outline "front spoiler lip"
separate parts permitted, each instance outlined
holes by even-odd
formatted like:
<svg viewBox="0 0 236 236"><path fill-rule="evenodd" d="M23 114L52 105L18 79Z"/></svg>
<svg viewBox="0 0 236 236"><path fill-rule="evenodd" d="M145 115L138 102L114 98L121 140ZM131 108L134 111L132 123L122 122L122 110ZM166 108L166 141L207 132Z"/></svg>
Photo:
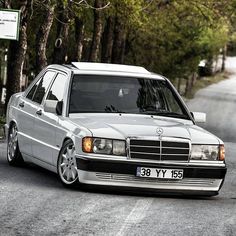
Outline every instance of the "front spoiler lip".
<svg viewBox="0 0 236 236"><path fill-rule="evenodd" d="M106 177L102 178L97 175L103 174L101 175L108 175L105 173L101 173L79 170L78 169L79 178L79 182L83 184L112 187L116 189L124 188L131 189L137 189L150 191L154 191L168 193L175 193L195 195L217 195L222 185L223 181L222 179L191 179L185 178L184 183L181 181L173 181L164 183L158 181L149 183L141 180L130 180L123 175L123 179L118 179L114 178L112 173L110 179ZM202 184L197 183L202 181Z"/></svg>
<svg viewBox="0 0 236 236"><path fill-rule="evenodd" d="M138 167L161 168L179 169L180 168L184 170L184 178L205 178L220 179L224 179L226 174L227 170L226 166L200 166L180 165L160 163L142 163L138 162L120 161L115 161L94 159L90 159L78 158L78 155L76 159L77 163L78 170L97 172L113 173L122 174L136 175L137 166Z"/></svg>
<svg viewBox="0 0 236 236"><path fill-rule="evenodd" d="M118 186L120 187L109 185L104 185L90 184L86 183L86 190L96 191L96 190L108 192L112 191L112 194L119 192L117 193L133 194L146 197L151 196L175 197L188 198L201 198L217 196L219 193L219 191L204 190L198 191L200 190L177 190L153 189L147 188L133 187Z"/></svg>

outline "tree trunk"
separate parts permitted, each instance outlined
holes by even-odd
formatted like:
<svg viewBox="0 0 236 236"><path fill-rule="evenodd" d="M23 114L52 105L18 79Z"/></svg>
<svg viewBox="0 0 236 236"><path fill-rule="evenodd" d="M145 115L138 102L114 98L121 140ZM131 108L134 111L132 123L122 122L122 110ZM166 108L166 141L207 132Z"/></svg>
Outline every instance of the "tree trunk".
<svg viewBox="0 0 236 236"><path fill-rule="evenodd" d="M180 93L181 85L181 78L178 78L177 89L178 93Z"/></svg>
<svg viewBox="0 0 236 236"><path fill-rule="evenodd" d="M114 39L112 53L112 63L115 63L120 64L123 62L125 45L126 36L125 33L125 26L120 22L118 18L116 20L114 32Z"/></svg>
<svg viewBox="0 0 236 236"><path fill-rule="evenodd" d="M76 61L81 61L83 50L84 31L84 24L83 20L77 17L75 17L75 30L76 46L76 53L75 57Z"/></svg>
<svg viewBox="0 0 236 236"><path fill-rule="evenodd" d="M195 71L192 75L191 79L190 90L191 92L192 90L192 89L194 86L196 82L198 75Z"/></svg>
<svg viewBox="0 0 236 236"><path fill-rule="evenodd" d="M222 54L223 53L222 57L222 61L221 72L224 72L225 70L225 64L227 53L227 45L225 45L223 49L223 50Z"/></svg>
<svg viewBox="0 0 236 236"><path fill-rule="evenodd" d="M36 71L37 73L41 71L47 64L46 49L48 38L51 28L53 22L54 12L54 5L50 6L50 0L48 0L43 3L47 5L47 7L44 13L43 21L40 27L36 37Z"/></svg>
<svg viewBox="0 0 236 236"><path fill-rule="evenodd" d="M20 9L21 13L20 29L19 36L19 41L10 41L8 52L7 78L7 82L6 87L7 88L6 103L7 104L12 94L13 94L20 91L21 90L20 86L20 82L22 75L23 68L25 60L25 58L27 47L27 26L29 18L32 0L22 0L17 2L17 6L14 6L14 9Z"/></svg>
<svg viewBox="0 0 236 236"><path fill-rule="evenodd" d="M94 7L95 7L94 12L94 26L93 35L90 52L89 61L94 62L95 62L98 60L99 54L99 50L102 33L102 15L101 10L95 8L101 8L102 6L102 1L100 0L95 0Z"/></svg>
<svg viewBox="0 0 236 236"><path fill-rule="evenodd" d="M69 26L70 21L69 10L70 7L72 2L69 0L68 1L68 3L64 8L63 1L60 1L58 2L59 6L59 10L61 13L59 17L59 19L57 27L57 37L55 43L54 51L53 56L53 63L60 64L66 63L68 58L67 52L68 46Z"/></svg>
<svg viewBox="0 0 236 236"><path fill-rule="evenodd" d="M120 58L120 63L123 64L124 62L125 54L126 40L126 36L124 32L123 36L122 45L121 44Z"/></svg>
<svg viewBox="0 0 236 236"><path fill-rule="evenodd" d="M105 29L103 33L102 42L102 51L101 62L105 63L109 63L111 62L112 50L113 42L114 24L114 18L110 16L107 20Z"/></svg>
<svg viewBox="0 0 236 236"><path fill-rule="evenodd" d="M188 95L190 91L189 92L190 88L190 78L186 78L185 90L184 95L187 96Z"/></svg>

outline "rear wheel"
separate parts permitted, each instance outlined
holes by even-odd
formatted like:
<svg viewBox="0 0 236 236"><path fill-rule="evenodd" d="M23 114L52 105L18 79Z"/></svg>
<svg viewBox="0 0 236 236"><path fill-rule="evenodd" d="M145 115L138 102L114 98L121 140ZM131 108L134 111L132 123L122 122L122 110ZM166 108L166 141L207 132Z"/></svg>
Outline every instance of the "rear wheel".
<svg viewBox="0 0 236 236"><path fill-rule="evenodd" d="M20 152L18 142L18 131L15 123L11 125L8 136L7 149L7 159L9 164L13 166L18 166L23 164L24 162L24 161Z"/></svg>
<svg viewBox="0 0 236 236"><path fill-rule="evenodd" d="M74 187L77 183L78 185L78 173L75 155L75 147L72 141L70 140L69 140L64 143L59 155L58 159L57 168L58 174L60 179L64 186L69 187Z"/></svg>

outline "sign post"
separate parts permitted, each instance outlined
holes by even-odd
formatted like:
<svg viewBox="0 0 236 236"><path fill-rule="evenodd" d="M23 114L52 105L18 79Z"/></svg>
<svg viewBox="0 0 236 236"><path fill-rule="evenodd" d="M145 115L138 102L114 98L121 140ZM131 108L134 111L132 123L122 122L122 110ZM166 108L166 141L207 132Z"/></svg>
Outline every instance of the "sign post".
<svg viewBox="0 0 236 236"><path fill-rule="evenodd" d="M19 38L19 34L20 16L20 11L18 10L14 10L10 9L8 10L4 9L0 9L0 39L14 40L18 40Z"/></svg>

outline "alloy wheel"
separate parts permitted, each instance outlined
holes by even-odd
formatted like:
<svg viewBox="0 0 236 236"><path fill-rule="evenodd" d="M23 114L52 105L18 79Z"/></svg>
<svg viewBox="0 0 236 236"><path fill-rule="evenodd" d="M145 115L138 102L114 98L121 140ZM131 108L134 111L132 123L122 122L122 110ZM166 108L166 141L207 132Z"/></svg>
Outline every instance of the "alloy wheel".
<svg viewBox="0 0 236 236"><path fill-rule="evenodd" d="M8 142L8 160L11 161L15 158L17 150L18 139L17 136L17 129L15 125L13 125L9 133Z"/></svg>
<svg viewBox="0 0 236 236"><path fill-rule="evenodd" d="M60 156L58 165L59 174L61 179L64 183L69 185L73 183L77 180L78 176L75 154L75 149L74 145L70 143L71 144L67 145L66 146L63 150Z"/></svg>

